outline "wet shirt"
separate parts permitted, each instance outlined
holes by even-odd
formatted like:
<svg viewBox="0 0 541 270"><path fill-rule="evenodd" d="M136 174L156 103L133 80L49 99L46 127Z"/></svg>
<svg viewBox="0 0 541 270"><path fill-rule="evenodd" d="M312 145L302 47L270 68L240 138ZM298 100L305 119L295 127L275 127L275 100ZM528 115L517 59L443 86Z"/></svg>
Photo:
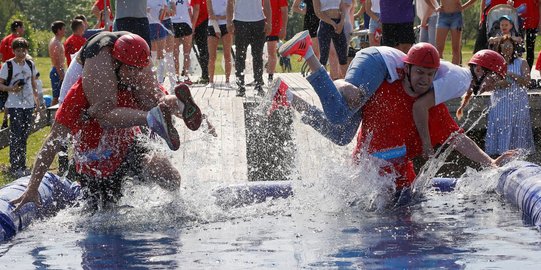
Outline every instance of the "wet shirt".
<svg viewBox="0 0 541 270"><path fill-rule="evenodd" d="M392 83L387 82L383 82L374 95L363 107L363 119L361 128L358 135L356 148L353 154L356 156L364 146L365 142L369 144L367 148L370 154L382 151L389 150L405 146L406 148L406 156L405 164L397 164L402 168L400 173L407 178L408 183L412 182L416 175L412 172L413 167L411 163L412 158L422 155L422 144L413 119L413 105L416 99L408 95L405 91L402 85L402 81L399 80ZM434 146L443 144L452 133L461 130L460 128L452 118L447 108L443 103L434 107L429 110L429 128L431 141Z"/></svg>
<svg viewBox="0 0 541 270"><path fill-rule="evenodd" d="M119 128L103 129L96 119L87 119L83 117L84 113L90 106L85 96L82 85L82 79L79 79L71 88L57 112L55 117L55 121L69 128L73 137L75 153L74 158L76 165L77 172L97 177L106 177L114 173L121 164L127 154L129 147L134 141L135 136L140 133L139 127L125 128ZM130 91L126 90L118 90L117 107L137 108L135 99Z"/></svg>

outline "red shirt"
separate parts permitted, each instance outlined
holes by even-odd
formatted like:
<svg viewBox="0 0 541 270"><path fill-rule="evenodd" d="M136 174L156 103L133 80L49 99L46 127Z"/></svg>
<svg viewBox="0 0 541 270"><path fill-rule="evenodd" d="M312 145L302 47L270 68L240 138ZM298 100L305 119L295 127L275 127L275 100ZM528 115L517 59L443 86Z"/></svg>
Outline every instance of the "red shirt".
<svg viewBox="0 0 541 270"><path fill-rule="evenodd" d="M78 172L97 177L106 177L114 173L121 164L128 152L129 146L133 144L134 138L140 131L138 127L128 128L121 128L103 129L95 119L91 119L86 121L81 118L82 114L89 106L82 87L82 77L71 88L57 112L55 117L55 121L69 128L73 136L74 141L76 168ZM118 107L137 108L135 99L132 95L131 91L121 90L118 93Z"/></svg>
<svg viewBox="0 0 541 270"><path fill-rule="evenodd" d="M540 16L539 9L539 2L536 0L516 0L514 1L514 5L517 9L520 5L525 4L526 6L526 10L521 16L523 20L523 25L522 25L524 29L534 29L538 27L539 23Z"/></svg>
<svg viewBox="0 0 541 270"><path fill-rule="evenodd" d="M109 15L110 21L113 21L114 17L112 12L110 0L106 0L106 5L108 8ZM96 0L94 4L100 11L103 11L104 9L104 1L102 0ZM99 28L103 28L105 24L104 25L104 21L101 21ZM112 29L111 29L108 31L112 31Z"/></svg>
<svg viewBox="0 0 541 270"><path fill-rule="evenodd" d="M288 7L288 3L287 0L271 0L270 3L271 3L272 17L272 28L271 32L268 36L278 36L283 25L281 8L284 7Z"/></svg>
<svg viewBox="0 0 541 270"><path fill-rule="evenodd" d="M12 44L13 40L19 37L15 34L12 33L4 38L0 43L0 53L2 53L2 62L5 62L10 59L14 57L15 57L14 53L12 49Z"/></svg>
<svg viewBox="0 0 541 270"><path fill-rule="evenodd" d="M71 55L72 55L79 51L81 47L85 44L86 40L83 36L72 35L68 37L64 43L65 55L67 62L67 66L69 67L71 60Z"/></svg>
<svg viewBox="0 0 541 270"><path fill-rule="evenodd" d="M396 180L399 188L410 185L415 178L415 174L411 160L415 157L422 155L422 144L413 119L413 105L416 99L407 95L402 85L402 80L398 80L393 83L383 82L376 92L371 98L363 107L363 116L362 125L358 135L356 148L354 151L354 157L358 154L362 148L367 138L372 137L368 147L368 152L371 153L392 149L402 146L406 146L406 154L405 163L397 164L395 167L402 177ZM461 130L449 113L447 107L443 104L434 107L429 110L429 128L431 140L433 146L443 144L448 137L454 132Z"/></svg>
<svg viewBox="0 0 541 270"><path fill-rule="evenodd" d="M199 26L202 23L208 19L208 13L207 4L207 0L192 0L191 2L191 6L194 7L195 5L199 5L199 14L196 21L194 28Z"/></svg>

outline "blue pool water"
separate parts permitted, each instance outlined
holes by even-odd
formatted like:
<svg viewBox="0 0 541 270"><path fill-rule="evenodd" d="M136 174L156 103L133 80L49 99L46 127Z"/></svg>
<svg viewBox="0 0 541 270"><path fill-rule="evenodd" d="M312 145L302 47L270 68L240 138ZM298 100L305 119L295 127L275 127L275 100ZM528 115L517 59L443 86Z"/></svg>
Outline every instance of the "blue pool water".
<svg viewBox="0 0 541 270"><path fill-rule="evenodd" d="M64 210L56 216L34 224L10 241L0 244L0 269L114 269L137 268L164 269L258 269L266 268L287 269L335 268L340 269L510 269L537 269L541 262L541 240L537 229L523 222L519 211L490 191L490 183L474 187L463 188L451 193L428 192L422 200L412 207L380 212L367 211L357 206L341 206L343 201L336 196L317 196L321 191L321 186L303 183L296 186L296 190L303 190L305 195L241 208L225 210L206 202L211 194L201 191L208 187L185 188L180 194L169 194L154 186L129 187L124 203L130 202L131 207L123 207L91 216L82 215L77 208ZM486 172L463 178L464 183L491 173ZM317 202L309 201L308 197L317 198Z"/></svg>

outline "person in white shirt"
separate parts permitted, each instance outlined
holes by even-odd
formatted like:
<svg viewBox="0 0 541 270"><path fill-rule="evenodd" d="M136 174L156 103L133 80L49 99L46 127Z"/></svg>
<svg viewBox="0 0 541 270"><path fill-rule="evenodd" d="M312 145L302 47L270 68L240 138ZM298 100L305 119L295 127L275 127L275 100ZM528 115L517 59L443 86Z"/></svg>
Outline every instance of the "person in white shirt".
<svg viewBox="0 0 541 270"><path fill-rule="evenodd" d="M175 70L177 77L177 82L183 82L189 85L192 85L188 72L190 68L190 54L192 46L192 37L193 29L192 22L193 16L189 0L175 0L172 6L174 10L174 14L171 18L173 25L174 38L175 38L174 48L173 52L175 65ZM181 44L183 48L183 67L182 72L179 72L180 68L179 60L180 48Z"/></svg>

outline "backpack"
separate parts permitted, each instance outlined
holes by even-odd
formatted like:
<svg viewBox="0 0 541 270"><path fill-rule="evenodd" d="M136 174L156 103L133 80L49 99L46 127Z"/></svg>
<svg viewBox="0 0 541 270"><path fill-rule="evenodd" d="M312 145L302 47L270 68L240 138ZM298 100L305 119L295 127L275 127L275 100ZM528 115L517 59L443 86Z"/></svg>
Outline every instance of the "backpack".
<svg viewBox="0 0 541 270"><path fill-rule="evenodd" d="M13 74L13 65L12 61L8 61L6 62L8 70L8 75L4 83L4 85L9 86L11 82ZM30 68L31 70L31 74L33 77L33 64L31 60L25 59L25 61ZM0 98L7 98L8 96L8 92L0 91Z"/></svg>

